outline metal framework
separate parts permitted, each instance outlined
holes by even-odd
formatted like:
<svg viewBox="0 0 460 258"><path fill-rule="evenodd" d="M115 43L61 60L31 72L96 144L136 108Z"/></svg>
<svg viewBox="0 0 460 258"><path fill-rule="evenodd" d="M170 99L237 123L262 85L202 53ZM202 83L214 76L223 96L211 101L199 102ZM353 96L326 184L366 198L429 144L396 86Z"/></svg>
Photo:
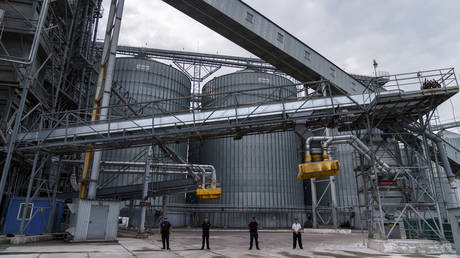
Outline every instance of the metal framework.
<svg viewBox="0 0 460 258"><path fill-rule="evenodd" d="M42 192L48 195L53 204L59 192L72 192L70 184L60 187L60 181L70 182L71 175L76 176L82 161L89 172L91 153L109 149L145 146L158 146L168 158L177 163L186 163L165 145L172 142L228 136L242 137L246 135L288 130L307 131L324 128L336 128L340 131L351 131L369 146L369 151L355 155L359 202L357 206L361 220L368 226L370 235L378 235L383 239L389 238L396 226L403 221L421 236L427 226L441 239L445 239L442 224L446 207L453 203L444 187L446 176L452 177L449 167L456 161L447 155L438 140L429 132L435 108L458 92L458 85L453 68L367 78L357 81L331 64L333 73L326 75L313 66L304 74L298 69L277 63L274 57L283 56L276 45L276 55L266 56L269 61L301 81L290 85L216 94L201 94L200 83L222 67L247 68L282 74L278 69L259 59L175 51L117 46L116 41L121 18L122 1L114 0L105 45L95 43L95 33L102 6L99 0L61 1L49 2L45 0L40 2L40 21L22 20L27 24L32 23L35 30L27 32L50 43L42 47L32 39L31 58L37 62L34 67L25 60L12 57L2 44L4 53L0 60L11 62L19 79L14 89L9 91L19 105L10 101L7 115L2 118L1 137L5 156L0 184L0 199L5 196L25 194L27 203ZM123 87L112 83L109 65L115 59L115 49L118 54L168 60L189 76L193 84L192 95L189 100L192 105L177 112L166 112L164 106L184 99L169 99L140 103L133 101ZM183 179L155 182L148 181L154 165L148 157L145 162L121 164L122 169L102 171L113 174L132 173L144 175L144 184L113 188L104 188L97 192L97 196L118 198L128 200L195 190L197 185L209 179L210 172L201 166L182 164L157 165L162 173L184 175ZM386 186L382 185L381 172L377 169L375 152L387 146L374 142L374 136L383 132L403 146L401 150L412 153L411 158L400 162L391 178L400 193L401 202L387 202ZM242 94L256 94L260 90L272 90L273 94L285 87L294 86L299 90L295 96L243 105L213 105L214 101L228 100ZM96 196L97 175L103 165L97 158L93 161L91 198ZM92 106L89 97L96 84L94 80L98 67L103 69L100 73L96 98L97 105ZM337 205L331 209L331 218L337 227ZM112 94L120 100L119 104L108 106ZM335 76L347 79L347 85L339 85ZM166 1L173 5L189 5L183 1ZM216 15L215 10L200 0L200 5L213 10L209 15ZM437 82L436 87L428 88L425 80ZM207 105L200 104L203 97L213 100ZM225 20L238 28L230 14ZM222 33L222 24L209 24ZM244 44L240 35L232 35L239 44ZM6 25L4 32L19 33ZM48 80L42 81L37 79L42 72ZM356 88L369 90L349 94ZM82 186L87 183L88 174L83 177ZM24 217L21 224L22 233L26 225ZM369 155L371 161L365 161L362 155ZM47 55L35 57L34 51ZM14 160L26 160L23 166ZM19 171L31 171L28 177ZM102 56L100 67L96 60ZM144 170L130 168L141 166ZM316 202L314 208L322 209ZM268 44L267 39L262 39L262 43ZM289 56L296 62L296 56Z"/></svg>
<svg viewBox="0 0 460 258"><path fill-rule="evenodd" d="M2 178L0 184L0 205L5 212L3 197L22 195L26 195L26 204L39 195L48 196L53 206L60 181L67 179L53 168L60 168L55 164L56 159L44 153L24 154L15 150L15 143L18 131L27 129L31 123L35 123L38 114L86 107L86 100L94 83L93 77L96 65L94 47L95 33L101 13L101 0L61 1L10 1L0 2L0 9L4 9L0 45L0 68L7 76L0 82L1 100L4 109L0 118L1 124L0 132L2 148ZM56 126L54 119L41 124L41 128ZM22 219L20 232L27 226ZM44 171L44 167L51 167L51 170ZM54 208L50 213L51 218ZM58 190L66 190L65 187Z"/></svg>

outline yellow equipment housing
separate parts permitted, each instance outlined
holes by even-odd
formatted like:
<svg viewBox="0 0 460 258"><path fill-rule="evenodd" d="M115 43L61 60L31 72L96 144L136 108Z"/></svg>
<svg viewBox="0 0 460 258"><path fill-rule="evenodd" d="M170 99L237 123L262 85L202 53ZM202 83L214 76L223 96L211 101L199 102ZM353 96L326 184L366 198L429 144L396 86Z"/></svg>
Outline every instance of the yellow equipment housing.
<svg viewBox="0 0 460 258"><path fill-rule="evenodd" d="M206 189L200 188L196 190L196 192L197 196L202 200L213 200L220 199L222 190L220 189L222 188L210 188Z"/></svg>
<svg viewBox="0 0 460 258"><path fill-rule="evenodd" d="M323 161L313 162L302 163L304 164L299 164L299 172L297 178L300 180L315 178L320 178L337 175L339 170L339 161L337 160L327 160Z"/></svg>

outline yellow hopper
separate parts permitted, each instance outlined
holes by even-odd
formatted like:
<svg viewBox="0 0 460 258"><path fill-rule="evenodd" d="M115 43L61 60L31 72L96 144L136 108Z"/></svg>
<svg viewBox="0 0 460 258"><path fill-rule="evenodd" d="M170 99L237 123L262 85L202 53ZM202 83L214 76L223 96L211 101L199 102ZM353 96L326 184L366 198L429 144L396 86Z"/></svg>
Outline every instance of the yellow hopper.
<svg viewBox="0 0 460 258"><path fill-rule="evenodd" d="M325 161L311 162L300 164L299 165L299 172L297 178L300 180L308 179L313 178L320 178L337 175L339 170L339 161L337 160L327 160Z"/></svg>
<svg viewBox="0 0 460 258"><path fill-rule="evenodd" d="M222 188L212 188L204 189L200 188L196 190L196 192L197 196L202 200L213 200L220 199L222 190L220 189Z"/></svg>

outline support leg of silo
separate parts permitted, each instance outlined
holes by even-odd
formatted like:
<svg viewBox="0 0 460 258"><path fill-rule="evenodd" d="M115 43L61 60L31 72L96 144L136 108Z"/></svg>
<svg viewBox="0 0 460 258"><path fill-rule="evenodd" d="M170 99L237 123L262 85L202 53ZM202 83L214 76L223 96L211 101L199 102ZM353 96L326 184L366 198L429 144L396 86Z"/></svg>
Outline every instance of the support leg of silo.
<svg viewBox="0 0 460 258"><path fill-rule="evenodd" d="M143 202L147 201L148 197L148 186L150 179L150 172L151 162L153 154L153 150L152 147L149 147L148 154L146 158L144 175L143 182L143 187L142 200ZM140 219L139 234L143 234L145 226L146 208L148 208L144 205L141 206Z"/></svg>
<svg viewBox="0 0 460 258"><path fill-rule="evenodd" d="M312 178L310 181L311 183L311 188L312 206L312 214L313 224L313 228L318 228L317 215L317 210L316 212L317 204L317 198L316 183L316 179Z"/></svg>
<svg viewBox="0 0 460 258"><path fill-rule="evenodd" d="M48 217L47 230L48 233L53 233L54 228L53 227L54 223L53 218L56 218L55 213L59 211L56 210L56 197L59 185L61 169L60 171L61 159L61 157L55 156L54 155L51 159L52 164L51 167L52 171L49 172L53 174L53 180L55 181L53 186L52 195L50 206L50 212Z"/></svg>
<svg viewBox="0 0 460 258"><path fill-rule="evenodd" d="M336 187L336 183L335 176L330 176L331 197L332 201L332 216L333 224L335 228L338 228L338 219L337 206L338 208L337 202Z"/></svg>

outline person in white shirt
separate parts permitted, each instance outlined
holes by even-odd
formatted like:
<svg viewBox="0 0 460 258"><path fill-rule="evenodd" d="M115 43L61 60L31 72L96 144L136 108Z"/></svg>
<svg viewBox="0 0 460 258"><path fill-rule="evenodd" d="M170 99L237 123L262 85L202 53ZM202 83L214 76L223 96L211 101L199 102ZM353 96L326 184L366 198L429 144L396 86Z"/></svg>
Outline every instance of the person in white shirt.
<svg viewBox="0 0 460 258"><path fill-rule="evenodd" d="M296 249L296 244L298 240L300 250L301 249L303 249L301 236L301 232L302 228L300 224L298 223L298 219L296 218L295 217L294 222L292 225L293 237L293 249Z"/></svg>

